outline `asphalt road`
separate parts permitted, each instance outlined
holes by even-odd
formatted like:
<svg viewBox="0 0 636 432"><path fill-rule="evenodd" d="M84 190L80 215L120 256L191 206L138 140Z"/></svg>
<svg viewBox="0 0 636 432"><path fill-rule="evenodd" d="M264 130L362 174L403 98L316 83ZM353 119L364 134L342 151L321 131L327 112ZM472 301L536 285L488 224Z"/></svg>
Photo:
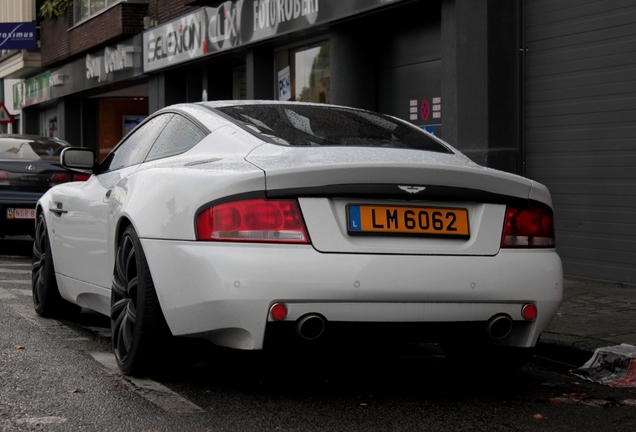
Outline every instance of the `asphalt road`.
<svg viewBox="0 0 636 432"><path fill-rule="evenodd" d="M75 321L60 322L38 317L33 311L30 294L30 244L26 241L0 240L0 431L67 431L72 430L113 431L371 431L482 430L486 431L579 430L632 431L636 428L636 390L611 388L582 380L569 372L569 367L537 359L516 372L492 376L472 367L470 357L460 369L451 366L434 346L407 346L388 350L378 345L363 351L306 354L302 356L272 353L238 352L216 349L183 353L184 357L193 357L196 362L171 373L145 380L137 380L122 376L113 365L107 319L86 311Z"/></svg>

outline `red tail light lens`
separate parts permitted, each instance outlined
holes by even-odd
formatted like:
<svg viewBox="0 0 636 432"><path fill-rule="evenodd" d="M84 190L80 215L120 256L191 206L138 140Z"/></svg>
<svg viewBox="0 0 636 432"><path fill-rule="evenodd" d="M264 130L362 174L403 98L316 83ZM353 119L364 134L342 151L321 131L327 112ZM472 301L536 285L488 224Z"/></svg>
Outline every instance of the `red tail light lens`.
<svg viewBox="0 0 636 432"><path fill-rule="evenodd" d="M71 174L67 173L56 173L52 175L50 179L50 183L54 185L57 184L68 182L72 180Z"/></svg>
<svg viewBox="0 0 636 432"><path fill-rule="evenodd" d="M51 176L50 180L51 186L72 181L87 181L90 177L90 175L82 173L56 173Z"/></svg>
<svg viewBox="0 0 636 432"><path fill-rule="evenodd" d="M293 200L278 200L270 201L262 199L255 199L226 203L211 207L200 213L197 219L197 236L199 240L212 241L274 242L287 243L309 243L309 239L303 222L297 202Z"/></svg>
<svg viewBox="0 0 636 432"><path fill-rule="evenodd" d="M75 173L74 175L73 173L73 181L77 181L79 182L86 181L90 178L90 174L79 173Z"/></svg>
<svg viewBox="0 0 636 432"><path fill-rule="evenodd" d="M506 211L506 216L502 240L502 247L507 248L530 248L551 247L555 247L555 236L554 223L552 211L546 208L522 208L508 207Z"/></svg>

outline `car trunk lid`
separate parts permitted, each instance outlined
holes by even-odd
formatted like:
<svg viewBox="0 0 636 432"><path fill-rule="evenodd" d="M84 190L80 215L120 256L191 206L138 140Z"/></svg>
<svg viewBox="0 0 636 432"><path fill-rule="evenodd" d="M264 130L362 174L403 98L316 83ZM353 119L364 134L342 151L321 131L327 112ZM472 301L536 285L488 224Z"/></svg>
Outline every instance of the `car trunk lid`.
<svg viewBox="0 0 636 432"><path fill-rule="evenodd" d="M266 177L266 191L269 198L299 197L302 212L314 247L321 252L350 253L493 255L499 251L506 204L531 199L550 205L549 193L543 187L528 179L479 166L460 154L447 154L415 150L391 149L370 149L351 147L289 147L273 145L263 145L251 152L246 159L263 170ZM356 232L352 229L352 212L362 209L377 213L379 219L372 222L379 226L386 223L385 213L398 215L392 226L405 225L404 212L411 212L420 218L420 227L437 218L455 217L464 212L467 219L467 235L455 235L444 228L440 231L404 230L400 232L386 229L367 232Z"/></svg>

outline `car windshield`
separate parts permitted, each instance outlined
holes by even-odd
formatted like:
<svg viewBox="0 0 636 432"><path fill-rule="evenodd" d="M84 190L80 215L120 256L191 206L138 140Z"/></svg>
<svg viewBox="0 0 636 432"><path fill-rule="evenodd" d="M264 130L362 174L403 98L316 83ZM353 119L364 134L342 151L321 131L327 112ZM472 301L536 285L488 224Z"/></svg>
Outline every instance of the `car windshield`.
<svg viewBox="0 0 636 432"><path fill-rule="evenodd" d="M36 161L38 160L59 161L59 156L62 149L66 147L64 144L51 140L38 140L14 138L0 138L0 159L10 159Z"/></svg>
<svg viewBox="0 0 636 432"><path fill-rule="evenodd" d="M453 153L448 148L417 127L390 117L365 111L336 107L322 107L314 105L279 105L259 104L215 108L219 111L229 116L248 130L267 141L278 144L292 146L365 146L414 149L446 153Z"/></svg>

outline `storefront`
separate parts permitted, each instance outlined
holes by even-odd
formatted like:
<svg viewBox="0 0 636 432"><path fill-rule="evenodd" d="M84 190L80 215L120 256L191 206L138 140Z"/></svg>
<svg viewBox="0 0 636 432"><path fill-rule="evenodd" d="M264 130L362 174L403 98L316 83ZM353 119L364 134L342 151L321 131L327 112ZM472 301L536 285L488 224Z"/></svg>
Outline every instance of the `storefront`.
<svg viewBox="0 0 636 432"><path fill-rule="evenodd" d="M144 57L143 72L150 75L149 94L151 111L174 103L222 99L252 99L285 100L340 104L384 111L428 128L431 132L440 133L442 121L440 28L441 16L440 2L418 2L394 0L331 2L317 0L245 1L223 2L219 7L205 7L146 31L143 35Z"/></svg>
<svg viewBox="0 0 636 432"><path fill-rule="evenodd" d="M73 144L93 148L102 159L132 127L148 115L148 92L147 79L143 77L141 34L128 40L85 55L84 57L16 84L13 88L14 107L22 109L24 133L60 137Z"/></svg>

